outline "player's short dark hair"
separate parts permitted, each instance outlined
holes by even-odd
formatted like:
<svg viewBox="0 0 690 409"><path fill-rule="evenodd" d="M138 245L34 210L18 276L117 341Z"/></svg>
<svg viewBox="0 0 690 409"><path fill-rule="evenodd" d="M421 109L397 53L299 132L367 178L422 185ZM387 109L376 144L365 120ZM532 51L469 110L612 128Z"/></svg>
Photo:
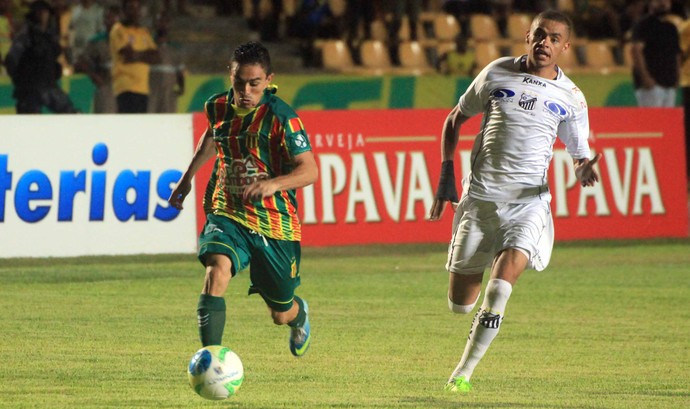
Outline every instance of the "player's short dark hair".
<svg viewBox="0 0 690 409"><path fill-rule="evenodd" d="M238 65L257 64L261 66L268 76L272 73L271 61L269 52L261 43L254 41L250 41L239 46L234 50L231 61L237 63Z"/></svg>
<svg viewBox="0 0 690 409"><path fill-rule="evenodd" d="M555 10L546 10L537 15L534 19L534 21L543 20L549 20L558 22L564 24L567 28L569 37L572 33L573 23L571 18L566 14L562 12Z"/></svg>

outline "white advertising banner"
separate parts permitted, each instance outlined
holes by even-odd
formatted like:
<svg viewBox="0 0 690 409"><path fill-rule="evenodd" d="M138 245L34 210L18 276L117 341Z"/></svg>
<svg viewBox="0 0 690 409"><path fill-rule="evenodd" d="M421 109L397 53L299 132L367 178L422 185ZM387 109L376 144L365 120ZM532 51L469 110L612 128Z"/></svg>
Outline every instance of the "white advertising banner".
<svg viewBox="0 0 690 409"><path fill-rule="evenodd" d="M195 204L194 189L187 200L188 208L181 212L168 206L167 198L181 175L182 169L192 157L192 115L159 115L21 115L0 117L0 257L62 257L66 256L167 253L187 253L196 251Z"/></svg>

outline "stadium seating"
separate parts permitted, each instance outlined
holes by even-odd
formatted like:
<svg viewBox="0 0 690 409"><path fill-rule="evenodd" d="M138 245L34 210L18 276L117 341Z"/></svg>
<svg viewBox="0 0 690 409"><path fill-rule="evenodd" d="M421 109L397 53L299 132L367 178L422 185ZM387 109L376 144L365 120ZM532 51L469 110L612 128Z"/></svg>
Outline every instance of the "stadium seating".
<svg viewBox="0 0 690 409"><path fill-rule="evenodd" d="M434 38L438 41L454 41L456 36L460 33L460 26L456 19L451 15L444 13L437 13L433 19L432 25L433 27Z"/></svg>
<svg viewBox="0 0 690 409"><path fill-rule="evenodd" d="M530 28L531 24L532 18L529 14L523 13L513 13L508 17L507 26L507 34L511 42L524 41L526 35Z"/></svg>
<svg viewBox="0 0 690 409"><path fill-rule="evenodd" d="M583 46L585 57L585 66L589 72L605 74L625 72L629 72L629 68L621 65L618 65L612 50L610 41L602 40L586 41Z"/></svg>
<svg viewBox="0 0 690 409"><path fill-rule="evenodd" d="M434 72L434 69L430 66L423 48L418 41L403 41L398 48L398 52L402 71L414 75L428 74Z"/></svg>
<svg viewBox="0 0 690 409"><path fill-rule="evenodd" d="M360 55L362 66L368 70L371 75L381 75L391 71L393 67L389 55L389 51L384 42L377 40L366 40L362 42L360 49Z"/></svg>
<svg viewBox="0 0 690 409"><path fill-rule="evenodd" d="M345 41L338 39L332 39L330 40L324 40L320 45L322 56L322 60L323 68L334 71L342 72L354 69L354 65L352 57Z"/></svg>
<svg viewBox="0 0 690 409"><path fill-rule="evenodd" d="M483 69L487 65L494 60L502 56L496 44L492 42L479 42L474 45L477 68L479 70Z"/></svg>

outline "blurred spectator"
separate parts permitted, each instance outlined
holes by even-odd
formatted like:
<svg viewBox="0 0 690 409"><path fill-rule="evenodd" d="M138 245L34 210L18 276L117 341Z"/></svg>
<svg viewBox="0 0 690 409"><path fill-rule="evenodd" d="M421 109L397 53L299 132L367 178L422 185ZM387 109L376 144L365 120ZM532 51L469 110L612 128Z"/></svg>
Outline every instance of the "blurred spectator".
<svg viewBox="0 0 690 409"><path fill-rule="evenodd" d="M678 32L676 26L665 18L671 8L671 0L649 0L649 14L638 22L633 28L632 39L633 78L638 106L661 107L675 107L676 89L679 79L681 53Z"/></svg>
<svg viewBox="0 0 690 409"><path fill-rule="evenodd" d="M646 15L647 0L626 0L624 6L620 11L621 13L619 18L620 24L620 28L627 41L631 34L632 26Z"/></svg>
<svg viewBox="0 0 690 409"><path fill-rule="evenodd" d="M146 113L148 108L149 80L150 64L158 63L160 59L156 45L148 29L140 24L141 16L141 5L140 0L122 0L122 20L114 25L110 33L110 48L113 65L112 70L113 90L116 97L118 113Z"/></svg>
<svg viewBox="0 0 690 409"><path fill-rule="evenodd" d="M86 47L88 42L97 34L104 30L104 8L94 0L81 0L71 8L71 38L70 43L74 60L75 61L79 60L81 54Z"/></svg>
<svg viewBox="0 0 690 409"><path fill-rule="evenodd" d="M63 75L71 75L73 72L73 68L74 58L71 47L71 19L72 13L67 0L52 0L53 9L56 17L59 36L59 41L62 51L59 61L63 69Z"/></svg>
<svg viewBox="0 0 690 409"><path fill-rule="evenodd" d="M54 113L75 113L76 111L71 100L57 84L63 71L58 61L61 51L55 19L51 6L45 0L35 0L31 5L23 25L13 40L11 47L6 59L6 67L14 85L14 91L13 96L16 100L16 113L21 114L31 114L40 113L44 106Z"/></svg>
<svg viewBox="0 0 690 409"><path fill-rule="evenodd" d="M150 76L150 91L148 103L148 113L173 113L177 112L177 98L184 93L185 83L185 67L182 61L179 44L171 42L169 38L169 16L165 13L160 13L156 20L155 36L161 62L151 65Z"/></svg>
<svg viewBox="0 0 690 409"><path fill-rule="evenodd" d="M249 21L249 28L253 31L258 32L261 40L267 42L271 42L280 40L280 17L283 10L283 4L282 0L271 0L267 2L259 0L252 0L251 3L252 8L251 13L251 17Z"/></svg>
<svg viewBox="0 0 690 409"><path fill-rule="evenodd" d="M403 17L406 16L409 26L409 39L416 42L418 38L418 33L419 17L421 12L422 4L422 0L390 0L387 2L391 18L388 27L388 44L391 60L394 65L400 65L398 52L401 36L400 32L402 27Z"/></svg>
<svg viewBox="0 0 690 409"><path fill-rule="evenodd" d="M4 74L4 59L10 48L13 35L13 30L11 8L11 4L10 0L0 0L0 75Z"/></svg>
<svg viewBox="0 0 690 409"><path fill-rule="evenodd" d="M334 15L327 1L325 0L301 0L292 23L288 29L288 35L301 40L300 49L303 61L305 66L319 66L318 56L315 54L314 42L317 38L339 38L342 31L338 20Z"/></svg>
<svg viewBox="0 0 690 409"><path fill-rule="evenodd" d="M368 40L372 38L371 26L377 15L377 1L371 0L348 0L345 15L345 34L348 45L351 51L358 49L362 40Z"/></svg>
<svg viewBox="0 0 690 409"><path fill-rule="evenodd" d="M624 38L624 33L621 28L621 11L625 8L624 0L580 0L576 2L576 12L573 18L576 28L577 35L593 39L605 39L610 38L619 40L622 42Z"/></svg>
<svg viewBox="0 0 690 409"><path fill-rule="evenodd" d="M75 66L76 71L84 73L89 76L95 87L93 106L93 113L117 113L117 108L113 89L111 73L112 63L109 41L109 33L115 23L119 20L120 10L118 6L110 6L103 11L102 18L104 28L89 40L83 52L80 56Z"/></svg>
<svg viewBox="0 0 690 409"><path fill-rule="evenodd" d="M506 37L507 35L507 23L509 15L513 12L513 0L490 0L490 8L491 14L494 19L495 20L501 36Z"/></svg>
<svg viewBox="0 0 690 409"><path fill-rule="evenodd" d="M455 44L455 48L448 51L439 56L438 67L439 72L445 75L460 76L472 76L477 67L474 51L469 50L466 37L465 37L460 34L456 37Z"/></svg>

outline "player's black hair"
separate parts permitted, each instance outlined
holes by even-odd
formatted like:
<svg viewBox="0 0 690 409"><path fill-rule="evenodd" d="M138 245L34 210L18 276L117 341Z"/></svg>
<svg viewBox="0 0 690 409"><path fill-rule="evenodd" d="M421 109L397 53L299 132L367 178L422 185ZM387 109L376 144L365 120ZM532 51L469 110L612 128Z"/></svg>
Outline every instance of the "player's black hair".
<svg viewBox="0 0 690 409"><path fill-rule="evenodd" d="M546 10L537 15L534 19L534 21L543 20L549 20L558 22L564 24L567 28L569 37L572 33L573 23L571 18L566 14L556 10Z"/></svg>
<svg viewBox="0 0 690 409"><path fill-rule="evenodd" d="M231 61L237 63L238 65L253 64L259 64L264 70L267 76L272 73L271 60L268 50L260 43L255 41L250 41L239 46L234 50Z"/></svg>

